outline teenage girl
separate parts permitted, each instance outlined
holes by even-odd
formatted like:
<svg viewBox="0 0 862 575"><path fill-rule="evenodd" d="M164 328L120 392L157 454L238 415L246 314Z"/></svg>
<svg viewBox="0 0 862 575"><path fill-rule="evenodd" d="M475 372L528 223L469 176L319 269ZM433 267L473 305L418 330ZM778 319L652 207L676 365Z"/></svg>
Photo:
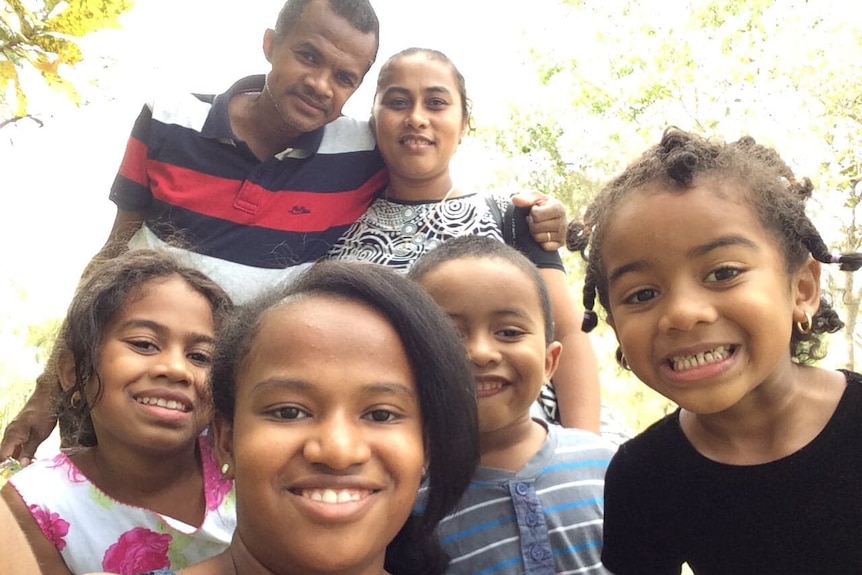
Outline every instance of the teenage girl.
<svg viewBox="0 0 862 575"><path fill-rule="evenodd" d="M224 292L200 272L183 267L167 255L140 249L109 261L80 286L70 306L59 341L63 349L59 365L63 390L60 410L77 418L79 448L66 450L49 460L35 462L12 477L1 493L24 530L45 573L55 574L106 571L128 575L171 565L181 567L220 552L227 546L235 524L230 480L221 477L209 437L201 434L210 422L212 407L207 379L217 328L232 304Z"/></svg>
<svg viewBox="0 0 862 575"><path fill-rule="evenodd" d="M293 286L244 307L226 328L219 342L212 373L215 409L214 434L222 472L235 480L237 527L228 551L182 571L183 575L297 575L333 573L360 575L440 575L449 563L434 534L438 522L452 509L468 485L479 455L475 394L470 370L458 337L447 318L418 285L380 266L342 262L324 262L311 267ZM427 504L422 513L411 513L423 474L428 480Z"/></svg>
<svg viewBox="0 0 862 575"><path fill-rule="evenodd" d="M603 563L617 575L679 574L684 561L697 573L721 574L862 573L862 449L862 378L856 373L812 367L812 362L825 356L820 334L837 331L843 325L820 293L821 264L839 263L843 270L856 271L862 261L860 254L830 254L803 207L812 190L810 180L799 181L774 151L746 138L731 144L716 143L670 128L661 140L608 185L587 211L584 222L570 225L570 248L582 251L588 260L584 302L590 311L597 293L619 342L618 359L650 387L677 403L680 408L620 448L606 474ZM589 311L584 329L594 327L597 316Z"/></svg>

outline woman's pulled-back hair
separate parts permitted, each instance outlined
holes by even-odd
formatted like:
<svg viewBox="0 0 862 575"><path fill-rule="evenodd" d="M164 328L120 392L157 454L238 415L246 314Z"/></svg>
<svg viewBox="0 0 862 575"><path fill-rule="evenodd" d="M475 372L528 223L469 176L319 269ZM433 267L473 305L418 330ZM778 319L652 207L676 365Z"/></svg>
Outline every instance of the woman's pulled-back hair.
<svg viewBox="0 0 862 575"><path fill-rule="evenodd" d="M217 343L211 375L214 402L217 415L232 423L235 414L236 380L245 363L264 318L270 310L302 298L321 296L341 298L368 306L383 315L399 335L414 375L419 399L428 468L428 496L422 514L412 514L387 548L385 568L394 574L443 574L448 564L448 558L435 536L436 526L454 507L468 485L479 459L477 408L472 374L459 338L449 320L423 289L413 282L384 267L366 263L326 261L313 265L292 284L263 296L238 310L224 328Z"/></svg>
<svg viewBox="0 0 862 575"><path fill-rule="evenodd" d="M606 270L602 258L602 244L606 227L619 205L635 190L649 186L682 193L705 181L720 183L731 182L745 192L743 199L751 206L758 220L775 238L784 257L786 271L790 274L799 269L811 254L818 262L839 264L842 271L856 271L862 264L862 253L832 254L805 212L805 203L814 189L809 178L798 179L774 149L759 144L749 136L732 143L713 142L675 128L667 128L660 143L650 148L605 187L586 212L582 222L570 221L566 246L573 251L579 251L587 262L584 295L585 316L583 329L590 332L597 324L598 318L593 310L596 295L610 316ZM820 337L822 333L833 333L844 326L827 300L821 297L820 307L812 319L812 330L804 335L793 329L790 345L792 358L801 363L810 363L825 356Z"/></svg>
<svg viewBox="0 0 862 575"><path fill-rule="evenodd" d="M70 353L74 366L74 384L61 394L57 414L71 425L71 438L74 445L91 446L98 444L90 415L91 407L85 388L92 381L98 386L95 394L88 395L96 403L101 395L101 381L98 369L99 355L103 334L106 328L128 302L133 292L149 282L163 280L176 276L180 278L209 302L213 315L213 323L216 331L232 308L230 297L216 284L201 272L183 265L167 252L143 249L129 251L98 265L78 288L68 310L56 344L64 353Z"/></svg>
<svg viewBox="0 0 862 575"><path fill-rule="evenodd" d="M376 90L379 93L389 80L391 66L402 58L417 55L424 55L427 59L440 62L448 66L452 72L461 102L462 118L468 127L472 126L471 109L471 102L467 94L466 81L463 75L450 58L444 53L436 49L417 47L411 47L402 50L387 59L382 66L378 75Z"/></svg>

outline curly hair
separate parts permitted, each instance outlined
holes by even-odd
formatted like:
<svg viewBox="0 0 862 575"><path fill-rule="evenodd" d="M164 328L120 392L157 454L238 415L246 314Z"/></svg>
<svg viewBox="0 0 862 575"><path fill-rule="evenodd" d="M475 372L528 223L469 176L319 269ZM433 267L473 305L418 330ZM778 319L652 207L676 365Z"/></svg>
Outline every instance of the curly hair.
<svg viewBox="0 0 862 575"><path fill-rule="evenodd" d="M582 300L586 309L583 330L589 332L597 325L598 317L593 311L596 295L610 317L606 271L602 258L602 243L607 224L617 208L631 192L649 185L658 186L666 190L683 193L705 179L721 182L729 181L739 185L760 223L778 242L788 274L795 272L811 256L823 264L839 264L842 271L857 271L862 264L862 253L832 254L814 225L805 213L805 202L812 195L813 185L808 178L797 179L792 171L775 150L757 143L753 138L746 136L733 143L714 142L673 127L666 129L660 142L650 148L604 188L585 212L583 221L572 220L568 227L567 246L570 250L580 252L587 264ZM812 329L803 335L794 329L790 344L791 355L799 363L806 364L823 358L825 354L820 335L824 333L834 333L844 326L827 299L821 298L820 307L812 319Z"/></svg>
<svg viewBox="0 0 862 575"><path fill-rule="evenodd" d="M212 311L214 327L218 329L232 309L232 303L228 295L212 280L197 270L187 267L165 252L145 249L126 252L101 264L79 287L69 307L58 338L59 348L70 353L74 366L74 383L60 395L58 413L70 426L70 439L77 446L95 446L97 441L90 413L92 405L87 398L91 398L94 404L101 395L102 382L98 369L99 353L105 329L127 303L133 292L149 282L178 276L209 302ZM97 386L94 394L85 393L86 386L92 382Z"/></svg>

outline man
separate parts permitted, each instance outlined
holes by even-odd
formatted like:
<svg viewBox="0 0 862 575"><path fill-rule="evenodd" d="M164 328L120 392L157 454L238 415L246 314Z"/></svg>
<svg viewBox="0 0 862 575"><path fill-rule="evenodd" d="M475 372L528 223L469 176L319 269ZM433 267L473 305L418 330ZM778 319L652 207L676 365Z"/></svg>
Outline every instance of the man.
<svg viewBox="0 0 862 575"><path fill-rule="evenodd" d="M322 256L369 205L377 192L385 187L388 177L367 124L341 116L342 107L360 84L376 57L379 44L379 21L368 0L286 0L274 28L264 33L263 51L272 68L266 76L249 76L238 81L225 93L215 96L193 96L146 105L136 121L110 195L118 209L108 241L86 268L85 275L104 261L131 247L156 247L178 252L221 285L239 304L293 275ZM7 428L0 449L0 459L15 455L25 465L53 428L57 381L52 357L27 404ZM563 237L564 211L559 201L533 211L531 232L546 248L555 249Z"/></svg>

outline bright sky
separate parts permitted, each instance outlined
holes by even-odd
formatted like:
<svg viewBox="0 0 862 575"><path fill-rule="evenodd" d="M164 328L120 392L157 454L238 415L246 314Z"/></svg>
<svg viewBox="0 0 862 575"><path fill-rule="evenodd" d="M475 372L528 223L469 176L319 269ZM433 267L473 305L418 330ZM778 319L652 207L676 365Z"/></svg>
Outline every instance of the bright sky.
<svg viewBox="0 0 862 575"><path fill-rule="evenodd" d="M81 270L106 239L116 209L107 196L134 119L144 101L163 90L221 92L241 76L268 70L261 48L264 29L273 25L282 0L251 0L238 5L207 0L138 0L138 6L122 18L124 29L101 32L85 39L86 64L79 73L89 104L77 109L55 96L44 99L33 93L31 110L45 122L42 128L27 120L0 130L0 160L4 201L0 217L0 321L30 322L63 314ZM373 0L381 23L381 45L378 61L344 111L359 118L368 114L379 64L390 55L409 46L432 47L446 52L466 75L469 94L479 118L505 114L526 58L523 30L530 29L531 35L542 34L542 15L558 8L558 0L534 1L529 11L516 11L493 0L439 0L430 4L398 0ZM18 293L28 294L22 303Z"/></svg>

